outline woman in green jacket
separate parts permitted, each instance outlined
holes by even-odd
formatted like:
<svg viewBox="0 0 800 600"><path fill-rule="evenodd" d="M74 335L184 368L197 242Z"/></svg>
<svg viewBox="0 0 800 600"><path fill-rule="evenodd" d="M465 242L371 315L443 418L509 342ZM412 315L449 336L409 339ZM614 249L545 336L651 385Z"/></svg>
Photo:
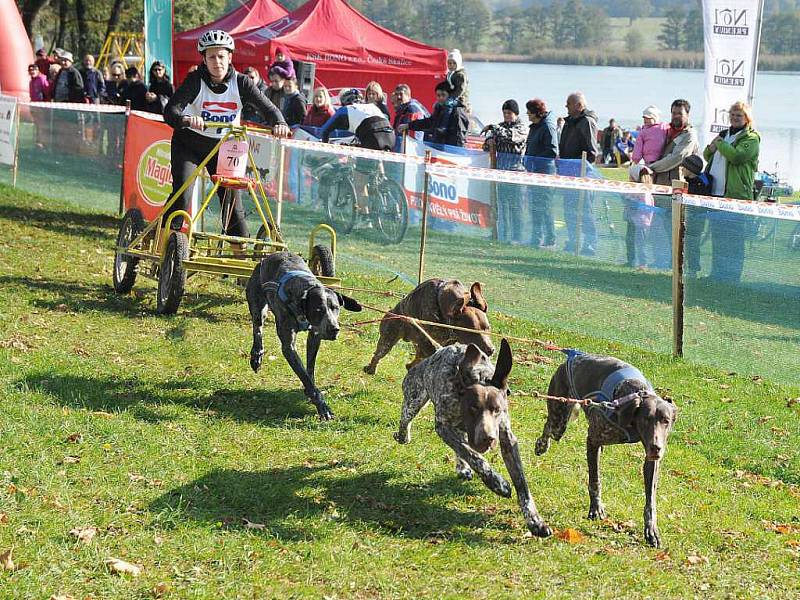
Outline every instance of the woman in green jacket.
<svg viewBox="0 0 800 600"><path fill-rule="evenodd" d="M752 200L754 177L758 167L760 135L754 130L751 107L743 102L736 102L730 107L729 114L730 128L721 132L705 149L704 156L710 163L709 171L713 178L712 195L735 199ZM717 280L736 283L740 280L744 261L747 215L725 211L714 211L708 215L712 244L712 262L711 277Z"/></svg>

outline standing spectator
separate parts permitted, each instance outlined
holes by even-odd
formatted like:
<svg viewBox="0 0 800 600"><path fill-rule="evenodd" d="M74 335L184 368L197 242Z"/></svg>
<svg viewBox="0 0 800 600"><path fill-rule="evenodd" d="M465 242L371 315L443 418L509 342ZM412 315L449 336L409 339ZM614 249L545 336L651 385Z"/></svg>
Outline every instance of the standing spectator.
<svg viewBox="0 0 800 600"><path fill-rule="evenodd" d="M402 83L396 86L393 96L396 102L393 126L397 134L397 144L396 151L402 151L402 137L400 129L401 125L408 125L410 122L431 116L426 108L418 101L412 97L410 86Z"/></svg>
<svg viewBox="0 0 800 600"><path fill-rule="evenodd" d="M284 46L276 46L275 60L269 65L268 74L277 73L284 79L288 79L292 77L296 77L294 66L288 51Z"/></svg>
<svg viewBox="0 0 800 600"><path fill-rule="evenodd" d="M624 199L623 217L626 222L626 265L630 267L644 267L647 263L645 255L647 235L653 219L653 196L649 191L645 191L641 196ZM642 165L632 165L629 172L632 181L647 184L652 184L652 177L649 171Z"/></svg>
<svg viewBox="0 0 800 600"><path fill-rule="evenodd" d="M652 173L654 184L671 186L672 180L683 180L681 164L686 157L700 153L697 132L689 122L690 104L686 99L676 99L671 106L671 119L667 135L667 141L659 159L646 165ZM657 220L661 225L653 228L660 233L656 238L651 235L655 250L655 268L670 269L672 264L671 205L671 196L655 196L655 206L660 209Z"/></svg>
<svg viewBox="0 0 800 600"><path fill-rule="evenodd" d="M290 77L285 80L283 87L283 101L279 108L286 119L286 123L291 127L301 124L306 115L307 99L299 92L296 77Z"/></svg>
<svg viewBox="0 0 800 600"><path fill-rule="evenodd" d="M245 103L242 110L242 119L257 124L263 124L266 122L265 117L260 111L257 105L253 104ZM260 91L263 95L268 96L268 86L262 78L257 68L253 66L249 66L244 69L243 73L253 82L257 90Z"/></svg>
<svg viewBox="0 0 800 600"><path fill-rule="evenodd" d="M752 201L754 176L758 168L760 145L760 134L755 130L750 105L740 101L733 104L728 111L730 128L721 132L704 150L704 158L710 162L709 172L712 178L712 195ZM708 216L712 245L712 259L711 278L721 281L735 283L741 279L744 261L746 215L725 211L716 211Z"/></svg>
<svg viewBox="0 0 800 600"><path fill-rule="evenodd" d="M557 124L553 114L548 108L544 100L536 98L529 100L526 104L527 113L530 123L525 152L525 164L528 171L552 175L556 173L555 160L558 156L558 137ZM554 249L556 240L554 222L552 211L553 189L547 186L528 186L528 201L532 224L531 244L542 249Z"/></svg>
<svg viewBox="0 0 800 600"><path fill-rule="evenodd" d="M106 100L108 104L117 105L122 104L121 95L121 86L124 81L124 70L122 64L118 62L114 62L109 68L109 78L105 81L106 95Z"/></svg>
<svg viewBox="0 0 800 600"><path fill-rule="evenodd" d="M566 120L562 117L560 115L557 119L556 123L557 127L557 133L559 144L560 142L561 135L565 121Z"/></svg>
<svg viewBox="0 0 800 600"><path fill-rule="evenodd" d="M73 57L70 52L64 51L60 58L61 68L55 81L53 95L53 100L59 102L84 103L84 88L83 79L80 73L73 65Z"/></svg>
<svg viewBox="0 0 800 600"><path fill-rule="evenodd" d="M36 56L35 63L40 73L46 77L49 75L50 67L51 65L56 64L56 59L47 56L47 52L42 48L36 51Z"/></svg>
<svg viewBox="0 0 800 600"><path fill-rule="evenodd" d="M145 85L142 81L137 67L131 66L125 70L126 81L122 84L121 93L121 98L123 103L130 101L132 110L147 111L147 103L146 99L147 89Z"/></svg>
<svg viewBox="0 0 800 600"><path fill-rule="evenodd" d="M524 149L527 132L525 125L519 118L519 107L516 100L510 99L503 103L502 107L503 121L496 125L488 125L483 129L482 134L488 134L483 146L483 151L496 151L496 168L504 170L523 170L521 156ZM521 242L521 223L519 218L520 192L520 186L512 184L500 183L497 187L497 233L498 239L508 241ZM512 212L518 213L513 216Z"/></svg>
<svg viewBox="0 0 800 600"><path fill-rule="evenodd" d="M622 135L621 130L614 119L610 119L608 127L605 128L602 133L602 157L601 162L605 164L611 164L615 163L614 152L616 148L617 142L621 139Z"/></svg>
<svg viewBox="0 0 800 600"><path fill-rule="evenodd" d="M87 54L83 60L83 65L82 74L84 85L84 96L89 103L98 104L102 101L106 94L105 85L105 81L101 72L94 67L95 61L93 55Z"/></svg>
<svg viewBox="0 0 800 600"><path fill-rule="evenodd" d="M48 100L49 88L49 83L46 76L41 73L36 63L28 65L28 73L30 77L29 86L29 90L30 100L33 102L42 102Z"/></svg>
<svg viewBox="0 0 800 600"><path fill-rule="evenodd" d="M315 89L311 106L303 120L303 125L315 127L322 127L329 118L334 114L329 93L325 87L319 87Z"/></svg>
<svg viewBox="0 0 800 600"><path fill-rule="evenodd" d="M365 88L365 95L366 101L377 105L385 115L387 119L391 118L386 104L385 97L381 85L376 81L370 81Z"/></svg>
<svg viewBox="0 0 800 600"><path fill-rule="evenodd" d="M585 97L582 92L574 92L567 97L566 106L568 112L561 135L559 146L559 155L561 159L582 159L582 153L586 152L586 159L590 165L594 163L597 156L597 115L587 108ZM582 209L583 244L580 253L591 257L596 254L597 237L593 205L593 195L584 191L584 201ZM564 217L567 228L568 240L564 248L565 252L575 252L577 248L576 239L580 193L572 190L566 190L564 194Z"/></svg>
<svg viewBox="0 0 800 600"><path fill-rule="evenodd" d="M466 71L463 66L463 59L459 49L454 49L448 55L447 65L448 69L446 77L446 82L448 86L449 95L457 99L463 104L465 108L469 108L469 102L468 79Z"/></svg>
<svg viewBox="0 0 800 600"><path fill-rule="evenodd" d="M48 100L52 100L54 95L55 87L55 83L57 79L60 72L61 68L60 64L52 64L47 75L48 81L48 90L49 96Z"/></svg>
<svg viewBox="0 0 800 600"><path fill-rule="evenodd" d="M411 121L407 124L400 125L398 129L401 133L406 130L417 131L422 131L426 133L426 139L434 143L461 147L465 145L467 132L469 124L469 118L463 104L456 98L450 96L448 83L444 81L436 85L436 102L431 116Z"/></svg>
<svg viewBox="0 0 800 600"><path fill-rule="evenodd" d="M147 111L156 114L163 114L163 109L173 94L174 88L170 81L166 68L163 62L159 61L154 61L150 68L149 75L149 86L145 98L147 106Z"/></svg>
<svg viewBox="0 0 800 600"><path fill-rule="evenodd" d="M282 105L284 96L284 90L283 90L285 79L278 71L270 71L268 75L270 83L268 90L267 97L276 107L280 107Z"/></svg>
<svg viewBox="0 0 800 600"><path fill-rule="evenodd" d="M697 277L701 269L700 258L700 250L702 239L710 209L697 206L686 206L684 253L685 266L684 271L684 277L693 279ZM689 194L708 196L712 195L713 188L710 175L704 168L704 159L698 155L691 155L682 161L683 172L686 179Z"/></svg>

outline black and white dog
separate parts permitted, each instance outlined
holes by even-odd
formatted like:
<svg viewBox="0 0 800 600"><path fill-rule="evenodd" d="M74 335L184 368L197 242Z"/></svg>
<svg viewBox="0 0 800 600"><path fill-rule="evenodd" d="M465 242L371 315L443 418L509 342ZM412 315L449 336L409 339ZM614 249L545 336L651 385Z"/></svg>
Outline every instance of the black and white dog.
<svg viewBox="0 0 800 600"><path fill-rule="evenodd" d="M253 324L253 344L250 356L250 365L256 373L261 366L264 352L262 332L264 319L270 308L275 316L276 329L284 357L303 384L306 395L315 406L321 419L328 420L334 416L327 404L321 391L316 387L314 374L316 357L322 340L335 340L340 330L338 320L340 308L358 312L363 309L357 301L325 287L311 272L303 259L298 255L286 251L269 255L255 268L247 284L246 295ZM306 362L305 368L296 350L296 334L302 331L308 331Z"/></svg>

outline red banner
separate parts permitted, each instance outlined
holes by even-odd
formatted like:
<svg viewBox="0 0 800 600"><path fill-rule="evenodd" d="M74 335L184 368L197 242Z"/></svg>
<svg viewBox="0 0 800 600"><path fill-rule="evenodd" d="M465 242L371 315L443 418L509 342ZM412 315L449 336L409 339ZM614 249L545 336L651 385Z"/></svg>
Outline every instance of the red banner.
<svg viewBox="0 0 800 600"><path fill-rule="evenodd" d="M140 209L146 221L152 220L159 212L168 198L172 189L171 159L171 145L172 129L162 121L131 113L128 118L124 150L123 201L125 211L134 207Z"/></svg>

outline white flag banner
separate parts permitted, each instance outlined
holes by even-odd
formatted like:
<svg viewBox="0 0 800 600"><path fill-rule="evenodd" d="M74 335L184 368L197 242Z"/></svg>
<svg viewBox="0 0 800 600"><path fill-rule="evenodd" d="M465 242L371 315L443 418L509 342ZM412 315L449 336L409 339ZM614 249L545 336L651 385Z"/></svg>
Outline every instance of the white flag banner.
<svg viewBox="0 0 800 600"><path fill-rule="evenodd" d="M729 127L728 110L735 101L752 103L757 63L763 5L763 0L703 0L705 67L705 94L704 137L706 144L721 131Z"/></svg>
<svg viewBox="0 0 800 600"><path fill-rule="evenodd" d="M0 96L0 164L14 165L17 136L16 118L17 104L16 97Z"/></svg>

